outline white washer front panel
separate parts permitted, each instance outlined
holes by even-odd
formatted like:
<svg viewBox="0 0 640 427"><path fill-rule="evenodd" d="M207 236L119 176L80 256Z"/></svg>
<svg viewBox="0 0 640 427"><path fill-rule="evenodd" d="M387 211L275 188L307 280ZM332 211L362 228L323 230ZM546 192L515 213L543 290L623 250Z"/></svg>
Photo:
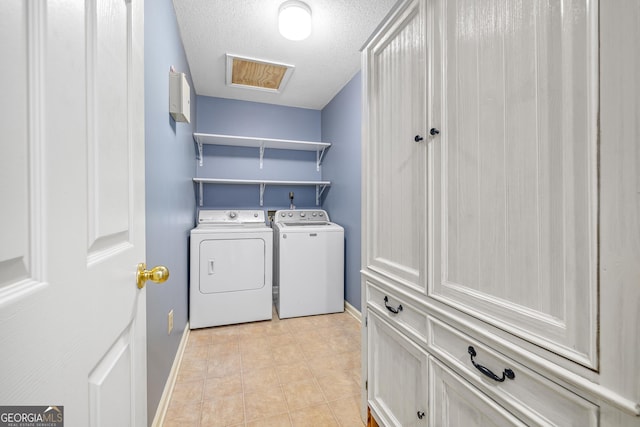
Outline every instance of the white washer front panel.
<svg viewBox="0 0 640 427"><path fill-rule="evenodd" d="M248 239L240 238L238 239L227 239L205 240L200 243L200 263L199 285L201 294L209 294L223 292L236 292L259 289L265 286L265 256L266 244L264 239L258 238Z"/></svg>
<svg viewBox="0 0 640 427"><path fill-rule="evenodd" d="M279 224L277 230L277 256L276 277L277 286L274 298L279 317L284 318L339 312L344 311L344 233L343 228L335 224L316 226L283 226Z"/></svg>

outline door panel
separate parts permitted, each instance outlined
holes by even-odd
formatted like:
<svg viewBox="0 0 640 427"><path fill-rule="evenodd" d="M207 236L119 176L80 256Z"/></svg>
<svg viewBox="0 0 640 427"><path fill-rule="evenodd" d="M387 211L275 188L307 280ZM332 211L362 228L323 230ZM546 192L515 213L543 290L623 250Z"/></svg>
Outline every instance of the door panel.
<svg viewBox="0 0 640 427"><path fill-rule="evenodd" d="M259 289L264 287L266 282L265 259L266 243L261 239L239 239L231 240L223 239L215 240L201 241L200 248L199 279L192 282L199 283L200 291L205 294Z"/></svg>
<svg viewBox="0 0 640 427"><path fill-rule="evenodd" d="M131 382L132 378L132 334L128 329L113 345L89 375L89 399L91 424L96 426L117 425L121 426L132 425L135 420L131 419L131 412L121 410L130 406L132 386Z"/></svg>
<svg viewBox="0 0 640 427"><path fill-rule="evenodd" d="M6 349L0 372L0 401L5 405L66 405L64 425L146 425L146 293L136 287L136 265L145 258L143 42L143 1L7 0L0 3L0 54L12 62L0 72L0 89L5 96L0 101L0 121L8 143L0 144L0 199L4 201L0 224L0 347Z"/></svg>
<svg viewBox="0 0 640 427"><path fill-rule="evenodd" d="M132 100L129 96L130 74L129 64L131 8L125 0L93 0L87 2L87 113L88 157L89 243L90 251L96 257L96 252L108 250L129 241L131 189L129 185L131 136L128 131Z"/></svg>
<svg viewBox="0 0 640 427"><path fill-rule="evenodd" d="M0 247L0 300L8 298L10 294L27 290L38 282L38 275L34 268L41 261L33 246L41 237L40 231L35 223L42 204L38 197L40 187L39 172L35 169L37 158L30 157L30 152L38 147L39 141L35 135L30 135L29 128L30 116L36 112L30 110L30 93L28 89L29 73L28 61L29 52L39 47L29 46L28 17L27 3L19 0L9 0L0 4L0 14L13 17L4 25L0 25L0 36L3 58L12 67L5 67L2 81L0 85L3 95L0 99L0 126L3 130L3 142L0 148L0 190L4 201L0 218L0 233L2 240Z"/></svg>
<svg viewBox="0 0 640 427"><path fill-rule="evenodd" d="M375 172L369 175L364 213L367 246L365 250L364 265L371 270L397 280L421 293L426 294L426 170L427 154L425 128L426 101L425 82L425 37L426 15L424 1L412 1L400 12L384 36L374 40L367 56L369 124L363 147L364 166ZM416 136L421 137L423 141L415 141Z"/></svg>
<svg viewBox="0 0 640 427"><path fill-rule="evenodd" d="M427 416L422 414L420 419L418 413L427 413L427 354L421 349L371 311L368 314L368 397L369 403L384 424L390 426L427 426Z"/></svg>
<svg viewBox="0 0 640 427"><path fill-rule="evenodd" d="M431 215L437 236L432 253L433 279L428 295L595 370L597 365L598 161L597 132L598 110L597 3L581 0L558 3L541 1L520 3L516 7L501 0L466 1L433 3L435 19L443 24L433 32L433 84L443 88L433 98L442 128L441 139L434 145L433 208Z"/></svg>

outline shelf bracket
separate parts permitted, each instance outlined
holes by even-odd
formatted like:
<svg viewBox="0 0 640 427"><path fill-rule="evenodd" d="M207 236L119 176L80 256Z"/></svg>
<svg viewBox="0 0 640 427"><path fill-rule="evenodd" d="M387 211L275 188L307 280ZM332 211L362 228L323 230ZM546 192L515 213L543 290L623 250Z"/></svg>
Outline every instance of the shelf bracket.
<svg viewBox="0 0 640 427"><path fill-rule="evenodd" d="M262 143L259 148L259 157L260 155L259 168L262 169L263 169L263 164L264 152L265 148L263 143Z"/></svg>
<svg viewBox="0 0 640 427"><path fill-rule="evenodd" d="M260 206L262 207L264 204L264 193L266 186L266 184L264 183L260 183Z"/></svg>
<svg viewBox="0 0 640 427"><path fill-rule="evenodd" d="M199 166L203 166L203 146L202 142L198 141L196 142L197 146L198 154Z"/></svg>
<svg viewBox="0 0 640 427"><path fill-rule="evenodd" d="M316 187L316 206L320 206L320 202L322 195L325 190L327 186L326 184L317 184Z"/></svg>
<svg viewBox="0 0 640 427"><path fill-rule="evenodd" d="M323 147L321 150L317 150L316 153L316 167L317 171L320 171L320 167L322 163L323 158L327 147Z"/></svg>
<svg viewBox="0 0 640 427"><path fill-rule="evenodd" d="M202 207L203 205L203 183L201 182L199 182L199 206Z"/></svg>

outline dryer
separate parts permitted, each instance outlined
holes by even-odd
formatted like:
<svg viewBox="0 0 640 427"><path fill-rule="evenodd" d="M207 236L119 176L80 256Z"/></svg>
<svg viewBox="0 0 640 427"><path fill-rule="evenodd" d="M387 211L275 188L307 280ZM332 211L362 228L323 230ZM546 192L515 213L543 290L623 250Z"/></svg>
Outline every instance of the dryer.
<svg viewBox="0 0 640 427"><path fill-rule="evenodd" d="M272 270L273 232L271 228L266 226L264 210L208 210L199 210L197 227L191 231L190 250L190 329L272 319Z"/></svg>
<svg viewBox="0 0 640 427"><path fill-rule="evenodd" d="M344 311L344 229L340 225L330 222L327 212L319 209L303 210L280 210L276 212L273 223L274 231L274 302L279 318L286 318L338 312Z"/></svg>

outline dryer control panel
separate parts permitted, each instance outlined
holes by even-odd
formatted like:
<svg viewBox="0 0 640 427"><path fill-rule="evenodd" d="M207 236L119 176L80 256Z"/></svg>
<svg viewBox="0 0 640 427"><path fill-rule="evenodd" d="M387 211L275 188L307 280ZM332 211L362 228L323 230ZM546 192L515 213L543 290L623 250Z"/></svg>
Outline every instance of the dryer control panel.
<svg viewBox="0 0 640 427"><path fill-rule="evenodd" d="M234 224L238 225L245 224L265 224L265 215L264 211L258 210L213 210L201 209L198 214L198 225L215 225Z"/></svg>

